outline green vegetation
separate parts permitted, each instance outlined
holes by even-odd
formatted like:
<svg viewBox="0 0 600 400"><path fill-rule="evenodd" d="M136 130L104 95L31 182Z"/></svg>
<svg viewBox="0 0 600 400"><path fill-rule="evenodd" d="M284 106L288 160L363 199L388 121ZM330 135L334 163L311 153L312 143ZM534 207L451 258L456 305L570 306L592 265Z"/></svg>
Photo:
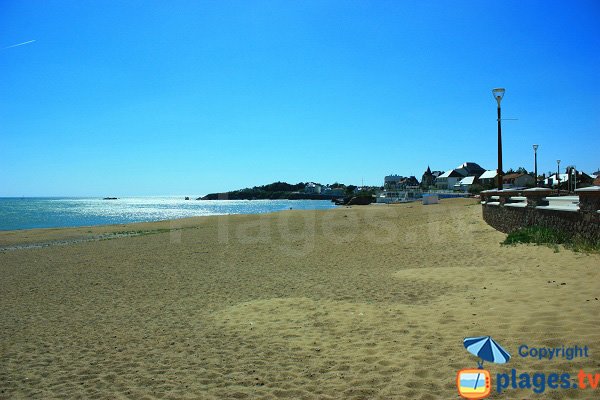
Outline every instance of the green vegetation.
<svg viewBox="0 0 600 400"><path fill-rule="evenodd" d="M306 183L300 182L296 184L291 184L284 182L275 182L270 184L237 190L224 193L211 193L199 199L204 200L218 200L222 199L233 200L268 200L285 199L296 200L305 199L330 200L334 197L340 197L323 193L319 194L315 193L305 193ZM329 187L335 189L341 189L346 192L351 191L356 187L352 185L348 186L337 182Z"/></svg>
<svg viewBox="0 0 600 400"><path fill-rule="evenodd" d="M494 189L496 188L496 184L492 182L493 183L488 183L484 184L478 183L474 184L469 187L469 193L474 195L478 194L482 191L487 190Z"/></svg>
<svg viewBox="0 0 600 400"><path fill-rule="evenodd" d="M283 182L278 181L270 184L260 186L256 186L251 189L256 191L275 192L289 192L300 191L304 189L306 185L305 183L301 182L297 184L290 184ZM245 189L248 190L250 189Z"/></svg>
<svg viewBox="0 0 600 400"><path fill-rule="evenodd" d="M357 186L353 185L350 185L345 188L346 197L347 196L352 196L354 191L357 189Z"/></svg>
<svg viewBox="0 0 600 400"><path fill-rule="evenodd" d="M468 190L470 194L478 194L482 191L485 190L482 185L478 184L472 184L469 188Z"/></svg>
<svg viewBox="0 0 600 400"><path fill-rule="evenodd" d="M516 170L513 170L511 167L508 171L507 170L505 174L519 173L520 174L528 174L528 172L524 167L520 167Z"/></svg>
<svg viewBox="0 0 600 400"><path fill-rule="evenodd" d="M354 194L351 192L350 191L349 196L354 197L372 197L376 195L375 191L373 190L362 190Z"/></svg>
<svg viewBox="0 0 600 400"><path fill-rule="evenodd" d="M562 245L566 248L576 252L596 253L600 253L600 243L593 243L580 238L572 238L568 236L563 232L548 228L537 226L531 226L517 230L508 234L505 241L500 244L507 245L515 245L521 243L530 243L538 245L546 245L552 248L557 252L559 251L558 244Z"/></svg>

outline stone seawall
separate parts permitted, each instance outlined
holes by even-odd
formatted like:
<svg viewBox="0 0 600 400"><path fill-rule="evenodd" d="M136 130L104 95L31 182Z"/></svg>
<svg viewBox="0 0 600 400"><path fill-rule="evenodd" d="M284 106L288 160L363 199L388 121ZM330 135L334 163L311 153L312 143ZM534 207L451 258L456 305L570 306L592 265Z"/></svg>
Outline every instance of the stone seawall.
<svg viewBox="0 0 600 400"><path fill-rule="evenodd" d="M551 206L549 201L550 190L538 188L520 191L508 190L496 191L498 190L485 191L481 194L483 218L489 225L502 232L509 233L521 228L532 226L540 226L560 231L572 238L576 237L595 242L600 242L600 186L576 190L579 199L572 204L559 198L550 198L558 206Z"/></svg>

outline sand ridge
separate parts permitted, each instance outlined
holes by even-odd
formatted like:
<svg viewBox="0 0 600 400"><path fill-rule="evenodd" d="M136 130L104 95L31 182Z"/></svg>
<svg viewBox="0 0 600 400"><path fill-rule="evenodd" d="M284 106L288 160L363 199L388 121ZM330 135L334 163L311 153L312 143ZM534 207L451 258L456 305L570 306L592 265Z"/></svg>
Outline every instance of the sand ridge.
<svg viewBox="0 0 600 400"><path fill-rule="evenodd" d="M274 214L196 218L125 228L133 231L169 229L152 234L0 252L0 398L74 398L329 399L425 399L458 398L454 382L456 370L476 366L476 360L462 348L463 337L490 334L514 355L509 365L491 367L492 374L516 368L525 372L576 372L581 368L600 373L600 311L599 256L535 246L499 246L504 236L482 222L480 206L472 200L458 199L431 206L416 204L341 208L324 211L288 211ZM541 362L516 356L516 348L521 344L556 346L579 343L590 346L592 357L584 360ZM52 231L50 235L35 231L2 233L0 242L12 245L47 240L63 240L122 230L119 226ZM544 398L595 398L593 391L546 391ZM531 390L511 390L504 398L532 397Z"/></svg>

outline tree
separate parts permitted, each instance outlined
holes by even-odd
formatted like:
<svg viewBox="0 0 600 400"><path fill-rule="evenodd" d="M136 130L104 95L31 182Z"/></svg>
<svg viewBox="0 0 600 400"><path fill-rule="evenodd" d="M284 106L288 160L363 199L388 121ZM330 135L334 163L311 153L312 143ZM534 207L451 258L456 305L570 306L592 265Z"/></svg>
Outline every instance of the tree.
<svg viewBox="0 0 600 400"><path fill-rule="evenodd" d="M528 171L523 167L519 167L516 172L522 174L528 174Z"/></svg>
<svg viewBox="0 0 600 400"><path fill-rule="evenodd" d="M482 185L478 184L473 184L469 186L468 192L471 194L479 194L482 190L486 190Z"/></svg>
<svg viewBox="0 0 600 400"><path fill-rule="evenodd" d="M354 185L350 185L346 187L346 194L349 196L351 196L356 188L358 187Z"/></svg>

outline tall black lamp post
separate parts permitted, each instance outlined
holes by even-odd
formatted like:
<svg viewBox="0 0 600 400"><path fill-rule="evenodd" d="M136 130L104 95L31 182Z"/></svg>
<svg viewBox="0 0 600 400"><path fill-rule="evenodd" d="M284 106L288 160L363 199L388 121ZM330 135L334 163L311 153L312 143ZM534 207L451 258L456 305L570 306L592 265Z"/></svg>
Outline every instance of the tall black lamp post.
<svg viewBox="0 0 600 400"><path fill-rule="evenodd" d="M560 164L561 160L557 160L557 177L558 187L557 185L558 190L558 194L560 197Z"/></svg>
<svg viewBox="0 0 600 400"><path fill-rule="evenodd" d="M494 88L492 91L493 95L497 102L497 115L498 137L498 164L497 175L498 183L497 187L499 191L503 189L503 183L502 160L502 149L501 126L501 101L503 97L505 92L505 88Z"/></svg>
<svg viewBox="0 0 600 400"><path fill-rule="evenodd" d="M535 144L533 145L534 155L534 169L535 187L539 186L538 185L538 181L537 162L537 150L539 146L540 145Z"/></svg>

